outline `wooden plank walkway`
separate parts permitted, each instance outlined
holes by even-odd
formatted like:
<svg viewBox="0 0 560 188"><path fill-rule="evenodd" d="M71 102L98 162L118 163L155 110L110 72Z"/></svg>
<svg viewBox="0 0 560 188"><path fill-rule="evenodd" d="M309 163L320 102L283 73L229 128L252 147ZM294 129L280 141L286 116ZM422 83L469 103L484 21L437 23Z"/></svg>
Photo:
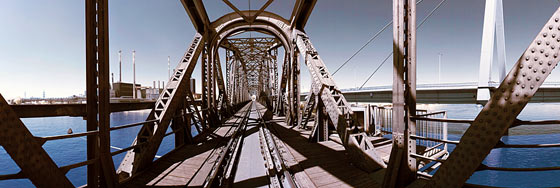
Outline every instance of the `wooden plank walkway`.
<svg viewBox="0 0 560 188"><path fill-rule="evenodd" d="M195 144L185 145L163 156L147 169L127 181L122 183L121 187L144 187L148 186L163 187L185 187L186 184L189 187L197 187L202 185L208 174L212 165L221 151L220 149L226 144L231 134L235 128L235 124L239 123L246 110L250 110L251 105L249 103L223 124L223 126L208 131L196 137Z"/></svg>
<svg viewBox="0 0 560 188"><path fill-rule="evenodd" d="M269 122L275 130L271 130L276 137L283 142L283 147L288 148L282 154L293 174L296 174L296 180L300 182L305 181L309 181L303 187L381 187L384 174L384 169L372 173L368 173L353 166L346 155L345 150L336 134L332 134L328 141L317 143L310 143L307 139L310 133L307 129L292 128L286 125L284 117L273 116L273 120Z"/></svg>

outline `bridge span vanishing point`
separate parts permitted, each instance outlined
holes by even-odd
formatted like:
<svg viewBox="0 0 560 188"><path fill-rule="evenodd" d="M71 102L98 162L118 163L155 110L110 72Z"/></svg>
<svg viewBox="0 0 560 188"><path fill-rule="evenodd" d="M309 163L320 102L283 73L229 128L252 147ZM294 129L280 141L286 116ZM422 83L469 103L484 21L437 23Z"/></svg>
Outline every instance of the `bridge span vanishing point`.
<svg viewBox="0 0 560 188"><path fill-rule="evenodd" d="M560 59L560 10L555 11L548 21L542 20L542 29L507 73L504 66L499 65L501 82L492 83L489 78L493 56L494 34L498 39L498 52L502 52L503 23L501 0L487 0L483 36L492 38L492 44L483 41L479 83L448 85L417 85L416 30L425 20L417 24L416 13L416 0L393 0L393 83L392 87L355 90L342 90L324 63L310 36L304 30L317 0L297 0L290 18L285 18L266 10L273 0L269 0L257 10L240 10L229 0L222 0L233 11L213 21L209 19L203 0L180 0L196 31L185 52L155 103L151 104L111 104L109 96L109 55L108 0L86 0L85 14L86 32L86 69L87 105L53 105L43 108L11 105L0 95L0 144L22 171L17 173L0 175L0 180L29 179L36 187L74 187L66 175L70 169L87 166L87 187L183 187L456 187L483 186L465 183L474 172L483 170L506 171L539 171L560 170L560 167L518 168L484 165L483 160L494 148L529 148L560 147L560 144L506 144L500 140L512 126L542 124L560 124L559 120L530 121L517 119L518 115L529 102L559 102L558 86L541 87ZM81 116L87 119L87 132L50 136L34 136L20 119L22 117ZM42 146L50 141L78 137L87 139L87 160L64 166L57 165ZM417 103L481 103L485 106L474 120L449 119L446 111L429 111L415 108ZM146 121L123 125L110 125L110 112L151 109ZM111 131L139 126L141 128L131 146L111 151ZM459 140L449 140L447 123L465 123L471 125ZM201 99L195 99L190 80L197 65L200 69L202 86ZM156 155L164 138L174 134L174 149L160 157ZM348 102L392 103L385 106L368 105L359 115ZM301 91L300 74L307 72L311 77L310 91ZM259 32L264 36L243 38L234 36L244 32ZM225 50L225 62L220 62L219 50ZM125 154L123 161L114 161L113 156ZM454 146L453 153L448 149L449 144Z"/></svg>

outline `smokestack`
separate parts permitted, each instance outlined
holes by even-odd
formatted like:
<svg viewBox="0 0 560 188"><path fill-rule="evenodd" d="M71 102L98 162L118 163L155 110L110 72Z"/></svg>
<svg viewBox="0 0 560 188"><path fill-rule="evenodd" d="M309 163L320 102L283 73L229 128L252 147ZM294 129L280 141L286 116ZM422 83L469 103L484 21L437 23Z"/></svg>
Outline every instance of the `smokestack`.
<svg viewBox="0 0 560 188"><path fill-rule="evenodd" d="M168 80L170 77L170 56L168 56Z"/></svg>
<svg viewBox="0 0 560 188"><path fill-rule="evenodd" d="M153 83L153 87L155 90L156 86L155 88L156 85L154 80Z"/></svg>
<svg viewBox="0 0 560 188"><path fill-rule="evenodd" d="M114 83L114 73L111 73L111 88Z"/></svg>
<svg viewBox="0 0 560 188"><path fill-rule="evenodd" d="M158 89L162 88L161 87L161 83L158 79Z"/></svg>
<svg viewBox="0 0 560 188"><path fill-rule="evenodd" d="M122 57L121 59L122 50L119 50L118 54L119 52L119 82L122 82Z"/></svg>
<svg viewBox="0 0 560 188"><path fill-rule="evenodd" d="M165 88L165 83L166 82L162 81L162 88Z"/></svg>
<svg viewBox="0 0 560 188"><path fill-rule="evenodd" d="M133 60L133 98L135 99L137 98L136 93L136 87L135 72L135 50L132 51L133 58L132 62Z"/></svg>

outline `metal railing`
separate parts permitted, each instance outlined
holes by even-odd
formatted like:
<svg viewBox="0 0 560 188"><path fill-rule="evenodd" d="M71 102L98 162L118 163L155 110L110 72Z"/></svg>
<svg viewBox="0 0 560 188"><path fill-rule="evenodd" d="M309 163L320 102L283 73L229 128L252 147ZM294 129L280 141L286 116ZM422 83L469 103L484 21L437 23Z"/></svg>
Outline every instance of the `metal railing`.
<svg viewBox="0 0 560 188"><path fill-rule="evenodd" d="M41 145L48 141L58 140L88 136L95 136L99 134L99 130L61 135L49 136L40 137L34 136L34 137ZM96 163L100 158L95 158L93 159L87 160L67 165L61 166L59 168L62 172L66 174L69 170L80 167ZM159 121L159 119L154 119L135 123L127 124L111 127L108 129L111 131L135 127L142 125ZM21 170L17 173L11 174L6 174L0 175L0 180L23 179L27 178ZM138 144L126 148L118 149L115 151L111 152L111 157L128 151L142 146L148 142L144 143ZM164 138L165 137L183 130L187 126L182 126L181 128L170 132L165 134ZM186 113L183 115L191 116L190 121L195 114L191 112L190 113ZM178 115L174 117L179 117L182 115ZM201 111L208 110L206 109L202 109ZM200 125L192 125L195 126L202 126ZM190 124L193 122L189 122L189 126Z"/></svg>
<svg viewBox="0 0 560 188"><path fill-rule="evenodd" d="M480 164L476 171L488 170L499 171L522 172L548 171L555 170L560 170L560 166L538 167L531 167L517 168L507 167L489 166L485 164ZM493 149L502 148L547 148L560 147L560 143L542 144L506 144L500 140L494 147ZM454 119L448 119L446 118L418 115L412 118L418 121L425 121L443 123L451 122L452 123L463 123L472 124L474 120ZM531 121L515 120L510 127L511 128L519 126L542 125L560 125L560 120L537 120ZM419 140L430 141L448 144L453 144L457 145L460 144L460 141L449 140L445 137L446 138L435 138L422 136L417 134L418 135L412 135L411 138ZM411 156L420 159L428 160L434 162L443 163L446 159L431 158L415 154L411 154ZM420 178L430 179L433 176L428 173L424 172L417 172ZM487 187L482 185L468 184L468 186Z"/></svg>

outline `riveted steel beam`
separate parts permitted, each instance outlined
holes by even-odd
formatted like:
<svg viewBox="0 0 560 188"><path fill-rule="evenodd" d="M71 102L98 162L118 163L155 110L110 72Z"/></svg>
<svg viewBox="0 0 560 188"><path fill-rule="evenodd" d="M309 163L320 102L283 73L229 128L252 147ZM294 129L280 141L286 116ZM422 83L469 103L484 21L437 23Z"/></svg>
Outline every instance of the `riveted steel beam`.
<svg viewBox="0 0 560 188"><path fill-rule="evenodd" d="M480 165L485 158L499 141L519 114L523 109L555 67L560 60L559 56L560 50L560 9L558 9L547 22L515 64L504 80L492 95L490 99L461 138L460 142L451 154L434 175L432 179L425 187L461 187L465 182Z"/></svg>
<svg viewBox="0 0 560 188"><path fill-rule="evenodd" d="M416 112L416 9L416 2L413 0L393 0L393 61L393 100L393 116L392 120L393 130L393 144L388 166L383 183L383 187L405 187L416 179L416 160L409 155L416 152L416 141L409 136L415 134L416 121L410 119Z"/></svg>
<svg viewBox="0 0 560 188"><path fill-rule="evenodd" d="M63 172L57 166L47 153L42 147L42 145L38 142L11 108L0 93L0 144L19 167L25 176L37 187L73 187L72 183L67 178Z"/></svg>
<svg viewBox="0 0 560 188"><path fill-rule="evenodd" d="M295 4L294 10L292 12L292 16L290 21L291 23L292 29L294 28L300 30L304 31L303 30L315 5L317 1L318 0L297 0Z"/></svg>
<svg viewBox="0 0 560 188"><path fill-rule="evenodd" d="M194 26L196 31L200 33L204 33L209 28L210 22L206 10L202 1L203 0L181 0L181 2L186 11Z"/></svg>
<svg viewBox="0 0 560 188"><path fill-rule="evenodd" d="M108 187L115 187L117 183L113 160L110 151L110 105L109 92L110 88L109 81L109 46L108 13L108 0L88 0L86 3L86 60L87 114L87 131L99 130L98 137L88 136L87 144L88 148L87 160L92 160L98 157L100 163L95 163L88 165L88 182L95 186L98 184L98 177L102 177L101 185Z"/></svg>
<svg viewBox="0 0 560 188"><path fill-rule="evenodd" d="M132 145L137 145L142 144L142 146L134 150L128 151L118 170L120 177L129 177L149 166L152 162L168 127L177 110L181 107L182 102L185 100L191 76L204 45L204 41L203 36L197 33L189 47L175 69L175 71L159 97L154 108L146 120L158 120L155 122L144 124Z"/></svg>

